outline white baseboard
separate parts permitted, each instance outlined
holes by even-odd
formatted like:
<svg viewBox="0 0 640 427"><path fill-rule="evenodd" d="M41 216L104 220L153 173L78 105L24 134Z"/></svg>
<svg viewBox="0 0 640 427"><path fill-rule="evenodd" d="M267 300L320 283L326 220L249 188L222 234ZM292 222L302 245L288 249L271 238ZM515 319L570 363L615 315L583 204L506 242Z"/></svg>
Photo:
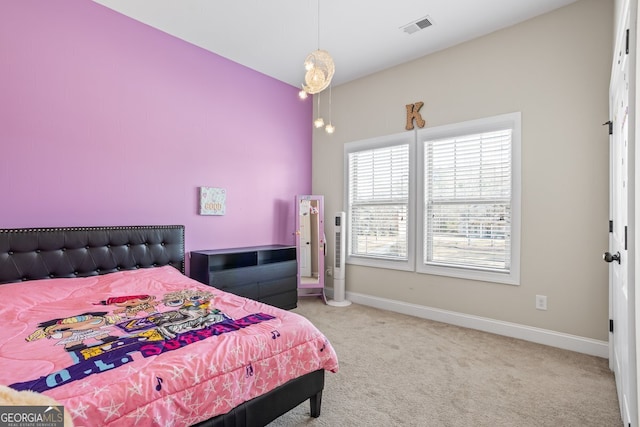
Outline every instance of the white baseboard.
<svg viewBox="0 0 640 427"><path fill-rule="evenodd" d="M609 358L608 342L573 335L514 323L507 322L419 305L352 292L346 292L346 299L355 303L445 323L519 339L604 358ZM333 288L326 288L327 296L333 295Z"/></svg>

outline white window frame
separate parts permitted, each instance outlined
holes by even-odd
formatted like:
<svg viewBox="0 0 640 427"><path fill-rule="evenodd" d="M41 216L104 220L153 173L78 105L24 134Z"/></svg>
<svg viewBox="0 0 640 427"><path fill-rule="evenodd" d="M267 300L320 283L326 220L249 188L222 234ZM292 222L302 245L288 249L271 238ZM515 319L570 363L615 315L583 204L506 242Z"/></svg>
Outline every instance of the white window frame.
<svg viewBox="0 0 640 427"><path fill-rule="evenodd" d="M416 201L418 208L416 230L419 237L416 249L416 271L421 273L516 285L520 285L520 235L521 213L521 113L517 112L486 118L448 125L422 129L417 131L417 166L420 177L417 183L417 194ZM511 201L511 261L509 272L501 272L464 267L454 267L428 264L424 262L424 242L427 238L424 228L425 200L424 175L426 171L424 163L424 141L435 140L494 131L512 128L512 146L511 154L512 158Z"/></svg>
<svg viewBox="0 0 640 427"><path fill-rule="evenodd" d="M349 264L408 271L415 271L415 226L416 208L415 187L416 183L415 172L415 144L416 136L414 131L346 143L344 147L344 206L347 213L346 217L348 234L351 235L351 219L349 213L349 154L355 152L407 144L409 148L409 193L407 227L407 260L399 260L386 259L382 257L364 256L356 256L351 254L351 238L347 239L347 256L345 262Z"/></svg>

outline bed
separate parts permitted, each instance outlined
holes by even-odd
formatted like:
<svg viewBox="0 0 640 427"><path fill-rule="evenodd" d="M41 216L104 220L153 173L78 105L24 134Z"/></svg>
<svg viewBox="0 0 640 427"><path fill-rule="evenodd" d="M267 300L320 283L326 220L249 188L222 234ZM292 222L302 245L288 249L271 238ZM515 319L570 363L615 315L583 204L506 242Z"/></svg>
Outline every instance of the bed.
<svg viewBox="0 0 640 427"><path fill-rule="evenodd" d="M16 390L31 390L54 398L72 414L75 425L126 426L132 425L263 426L308 399L311 418L320 416L325 371L338 372L338 363L335 351L324 335L302 316L204 285L184 275L184 226L128 226L124 227L103 227L0 229L0 383Z"/></svg>

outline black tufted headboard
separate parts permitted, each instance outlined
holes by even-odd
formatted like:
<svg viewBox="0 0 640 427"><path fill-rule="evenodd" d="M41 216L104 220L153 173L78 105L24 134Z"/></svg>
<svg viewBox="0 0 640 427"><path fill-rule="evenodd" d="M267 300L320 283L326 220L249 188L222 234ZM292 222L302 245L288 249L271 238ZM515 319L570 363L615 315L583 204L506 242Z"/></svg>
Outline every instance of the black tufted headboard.
<svg viewBox="0 0 640 427"><path fill-rule="evenodd" d="M167 265L172 265L183 273L185 265L184 226L180 225L160 226L116 226L92 227L0 229L0 284L20 281L53 278L83 277L109 273L116 271Z"/></svg>

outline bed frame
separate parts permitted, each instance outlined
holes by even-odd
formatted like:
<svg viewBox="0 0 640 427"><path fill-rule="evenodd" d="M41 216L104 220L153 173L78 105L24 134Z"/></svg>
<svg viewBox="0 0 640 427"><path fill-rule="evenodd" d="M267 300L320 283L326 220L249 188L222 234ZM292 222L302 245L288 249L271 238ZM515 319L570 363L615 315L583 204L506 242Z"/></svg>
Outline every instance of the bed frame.
<svg viewBox="0 0 640 427"><path fill-rule="evenodd" d="M172 265L184 274L185 266L184 225L162 225L158 226L115 226L93 227L0 229L0 284L52 278L86 277L119 271L167 265ZM318 370L294 379L267 393L244 403L227 413L199 423L198 427L264 426L305 401L310 399L310 417L319 417L324 380L324 370Z"/></svg>

